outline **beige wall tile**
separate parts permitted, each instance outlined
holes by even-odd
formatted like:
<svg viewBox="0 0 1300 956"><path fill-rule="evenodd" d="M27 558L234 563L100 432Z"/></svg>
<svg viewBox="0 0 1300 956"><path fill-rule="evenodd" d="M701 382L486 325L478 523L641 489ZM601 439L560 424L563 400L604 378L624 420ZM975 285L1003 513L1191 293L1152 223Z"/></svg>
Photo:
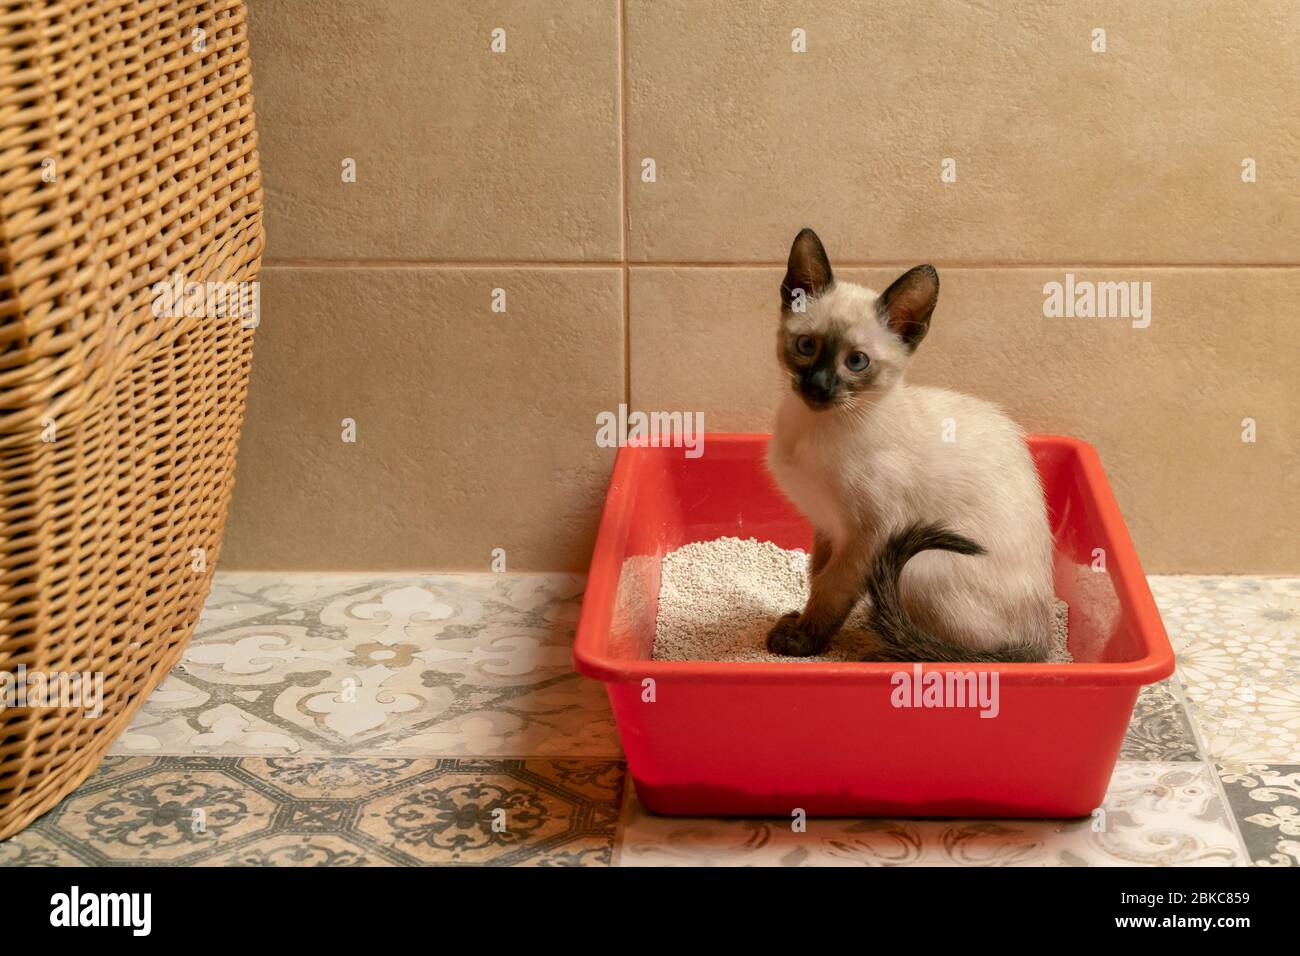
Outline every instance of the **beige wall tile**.
<svg viewBox="0 0 1300 956"><path fill-rule="evenodd" d="M940 269L942 292L931 333L918 350L911 381L958 389L997 401L1030 431L1074 434L1097 446L1148 572L1294 572L1300 565L1300 434L1295 426L1300 409L1294 366L1300 340L1291 304L1300 299L1300 269L1062 269ZM782 268L699 268L635 267L630 282L631 398L636 409L703 411L706 430L769 430L784 385L774 355ZM1123 319L1049 319L1043 317L1044 283L1063 280L1067 270L1093 281L1151 281L1151 325L1139 330ZM836 276L882 288L900 269L841 269ZM1242 443L1242 418L1257 420L1257 443Z"/></svg>
<svg viewBox="0 0 1300 956"><path fill-rule="evenodd" d="M257 0L250 4L254 82L266 196L268 255L281 259L299 257L464 260L615 260L620 256L618 71L618 9L615 2L457 2L453 0ZM506 53L493 55L488 46L495 27L506 28ZM341 162L346 156L357 160L357 182L341 183Z"/></svg>
<svg viewBox="0 0 1300 956"><path fill-rule="evenodd" d="M866 263L904 259L986 265L1003 262L1300 263L1300 204L1296 200L1295 158L1300 152L1300 6L1288 0L1235 4L1188 4L1178 0L984 4L931 0L903 3L748 0L717 5L677 0L627 0L630 256L649 261L784 261L792 231L805 223L818 229L834 256ZM1090 52L1092 28L1107 29L1107 53ZM1258 183L1241 183L1241 160L1257 160ZM791 53L791 29L807 30L807 53ZM944 157L957 160L957 183L939 181ZM644 157L657 161L657 183L640 181Z"/></svg>
<svg viewBox="0 0 1300 956"><path fill-rule="evenodd" d="M225 569L488 569L492 548L505 548L508 570L586 569L614 452L595 447L596 414L623 401L622 271L612 268L448 269L268 268L233 503L221 564ZM506 289L508 313L492 314L488 304L494 286ZM356 444L341 441L343 418L356 421Z"/></svg>
<svg viewBox="0 0 1300 956"><path fill-rule="evenodd" d="M703 411L708 429L767 430L782 384L773 353L778 268L799 225L817 227L835 262L889 265L837 272L881 285L913 262L938 263L944 288L935 329L919 353L913 378L999 399L1028 429L1076 434L1098 445L1149 571L1295 571L1300 565L1296 513L1300 406L1289 361L1299 343L1288 309L1300 287L1300 262L1294 158L1300 154L1300 6L1281 0L1240 7L1159 0L1144 4L873 2L625 0L631 395L636 408ZM594 416L624 397L622 268L509 268L522 261L616 264L622 255L618 1L456 2L449 0L253 0L250 15L270 259L254 372L224 568L484 568L492 547L506 547L511 569L585 569L613 454L594 447ZM1151 280L1156 314L1145 331L1116 320L1044 320L1042 286L1068 269L1085 278ZM430 260L467 268L370 267L358 260ZM488 312L487 289L508 287L508 316ZM357 418L358 444L339 441L341 418ZM1258 443L1240 442L1241 418L1258 420ZM507 54L489 52L490 30L507 29ZM358 182L340 182L342 158L358 160ZM939 181L942 158L957 159L957 183ZM808 53L790 52L792 28L807 30ZM1241 183L1242 158L1257 160L1259 182ZM1107 30L1107 53L1090 52L1092 28ZM641 158L656 159L657 183L641 182Z"/></svg>

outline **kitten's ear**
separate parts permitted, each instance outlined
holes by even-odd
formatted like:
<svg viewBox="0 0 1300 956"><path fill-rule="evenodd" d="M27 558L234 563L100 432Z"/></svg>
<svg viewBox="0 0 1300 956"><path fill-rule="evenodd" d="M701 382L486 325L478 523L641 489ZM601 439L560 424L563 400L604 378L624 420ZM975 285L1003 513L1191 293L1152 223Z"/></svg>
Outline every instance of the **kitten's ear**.
<svg viewBox="0 0 1300 956"><path fill-rule="evenodd" d="M796 290L802 290L802 302L820 295L831 286L834 280L830 264L818 235L811 228L804 228L798 233L791 248L786 275L781 288L781 295L784 308L793 310L797 301Z"/></svg>
<svg viewBox="0 0 1300 956"><path fill-rule="evenodd" d="M935 269L929 264L915 267L894 281L879 298L877 305L880 320L893 332L900 337L909 350L914 350L928 330L931 316L935 307L939 290L939 279Z"/></svg>

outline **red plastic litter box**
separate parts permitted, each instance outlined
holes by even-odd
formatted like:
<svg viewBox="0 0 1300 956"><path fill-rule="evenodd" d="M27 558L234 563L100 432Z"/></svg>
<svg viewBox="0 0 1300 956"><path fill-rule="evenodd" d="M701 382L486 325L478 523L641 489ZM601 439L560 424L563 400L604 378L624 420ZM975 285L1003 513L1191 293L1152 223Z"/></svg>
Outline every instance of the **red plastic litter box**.
<svg viewBox="0 0 1300 956"><path fill-rule="evenodd" d="M747 815L902 816L1079 817L1100 806L1141 686L1171 675L1174 655L1096 451L1083 441L1061 436L1033 436L1028 441L1046 493L1055 542L1055 591L1069 606L1071 664L925 664L922 671L998 671L997 717L984 719L976 707L895 707L891 677L912 666L887 663L769 662L673 662L652 660L661 557L684 544L727 536L765 540L786 548L810 548L812 528L778 490L763 464L768 435L706 434L701 457L687 459L682 448L629 445L618 452L595 547L573 655L579 672L605 682L638 798L652 811L664 814Z"/></svg>

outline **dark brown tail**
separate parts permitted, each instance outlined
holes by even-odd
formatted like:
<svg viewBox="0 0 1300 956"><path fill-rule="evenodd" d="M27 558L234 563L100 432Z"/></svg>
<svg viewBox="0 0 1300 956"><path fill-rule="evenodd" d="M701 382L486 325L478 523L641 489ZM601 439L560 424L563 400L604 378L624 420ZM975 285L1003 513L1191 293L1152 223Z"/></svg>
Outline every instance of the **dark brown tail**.
<svg viewBox="0 0 1300 956"><path fill-rule="evenodd" d="M907 561L923 550L939 549L965 555L982 555L987 552L983 546L941 525L916 523L890 537L878 555L867 580L867 588L873 603L872 626L883 642L883 649L869 659L877 661L916 662L988 662L1003 663L1040 661L1042 651L1025 643L987 651L979 651L945 642L913 623L903 608L899 593L899 578Z"/></svg>

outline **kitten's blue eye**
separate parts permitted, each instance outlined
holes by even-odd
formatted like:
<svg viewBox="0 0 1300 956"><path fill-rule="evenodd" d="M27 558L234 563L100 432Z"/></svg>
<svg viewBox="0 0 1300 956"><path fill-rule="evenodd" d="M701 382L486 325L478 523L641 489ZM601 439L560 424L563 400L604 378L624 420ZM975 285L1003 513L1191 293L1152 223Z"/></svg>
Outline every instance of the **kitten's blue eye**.
<svg viewBox="0 0 1300 956"><path fill-rule="evenodd" d="M796 340L796 349L801 355L808 356L812 356L816 350L816 341L812 336L806 335L801 335Z"/></svg>
<svg viewBox="0 0 1300 956"><path fill-rule="evenodd" d="M845 361L846 367L853 372L859 372L867 368L870 362L869 358L865 353L858 351L854 351L849 353Z"/></svg>

